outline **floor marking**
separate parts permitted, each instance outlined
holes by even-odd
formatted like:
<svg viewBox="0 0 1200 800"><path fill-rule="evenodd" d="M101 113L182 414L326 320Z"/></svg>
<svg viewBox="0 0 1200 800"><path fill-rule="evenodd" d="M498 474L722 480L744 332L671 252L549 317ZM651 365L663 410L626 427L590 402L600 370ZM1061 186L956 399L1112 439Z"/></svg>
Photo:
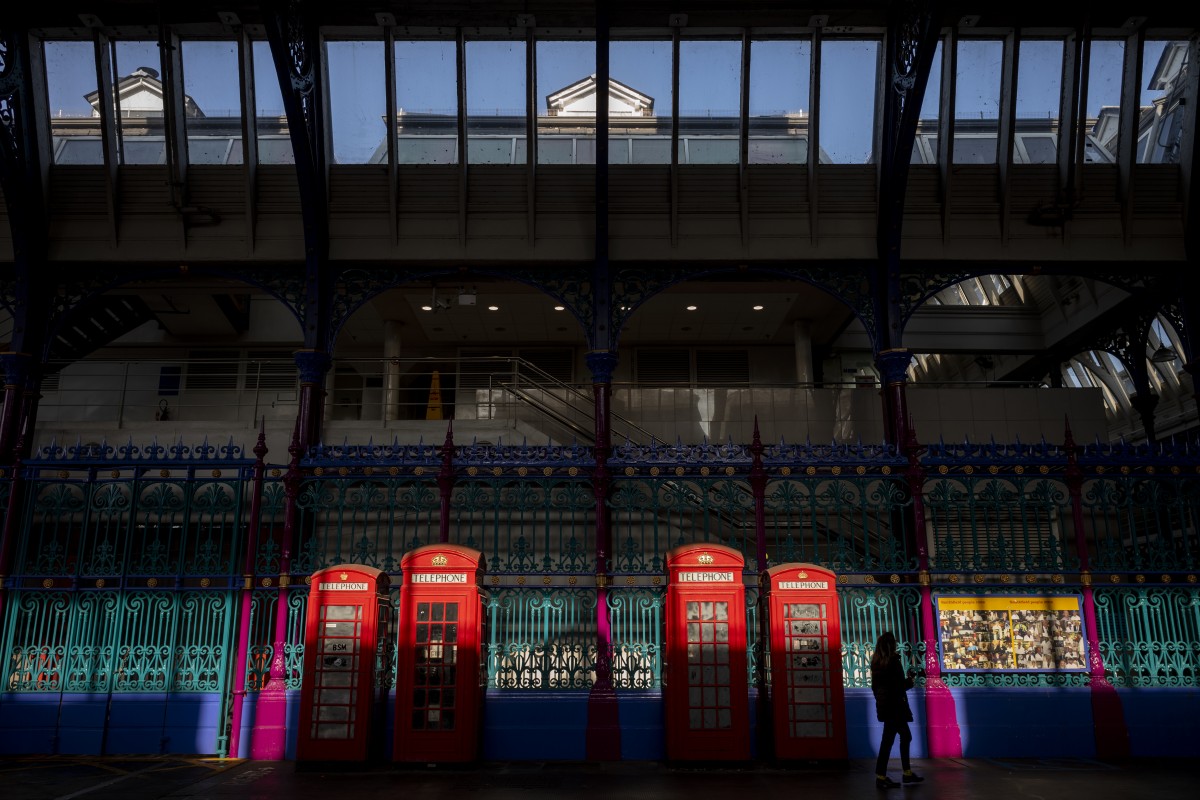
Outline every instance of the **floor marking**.
<svg viewBox="0 0 1200 800"><path fill-rule="evenodd" d="M153 771L156 765L152 764L145 768L134 772L130 772L101 783L88 787L72 793L54 798L54 800L69 800L115 784L146 772Z"/></svg>

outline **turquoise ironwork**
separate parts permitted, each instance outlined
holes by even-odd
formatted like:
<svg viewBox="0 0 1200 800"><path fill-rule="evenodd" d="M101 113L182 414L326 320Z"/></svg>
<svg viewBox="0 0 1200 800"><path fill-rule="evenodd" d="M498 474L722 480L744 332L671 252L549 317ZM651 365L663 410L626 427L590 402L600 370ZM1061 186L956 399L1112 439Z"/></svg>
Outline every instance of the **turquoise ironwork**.
<svg viewBox="0 0 1200 800"><path fill-rule="evenodd" d="M528 480L460 481L451 495L451 541L483 551L489 574L538 572L553 573L582 573L593 569L594 554L589 546L594 517L595 501L589 486L580 481Z"/></svg>
<svg viewBox="0 0 1200 800"><path fill-rule="evenodd" d="M437 540L437 514L439 503L436 484L431 479L427 482L398 479L313 478L302 484L297 504L303 516L305 535L298 554L293 556L292 568L295 573L306 574L338 563L358 563L392 572L397 570L400 557L408 550Z"/></svg>
<svg viewBox="0 0 1200 800"><path fill-rule="evenodd" d="M841 631L843 680L846 687L870 687L870 659L879 636L886 631L892 631L900 644L900 652L907 667L920 668L923 661L919 621L920 609L920 592L913 586L881 587L839 586L838 594Z"/></svg>
<svg viewBox="0 0 1200 800"><path fill-rule="evenodd" d="M633 588L614 588L606 595L612 632L614 655L612 670L612 680L615 690L657 689L661 686L663 654L662 635L664 621L665 591L661 589Z"/></svg>
<svg viewBox="0 0 1200 800"><path fill-rule="evenodd" d="M596 641L596 591L589 589L534 589L507 587L493 591L487 605L489 637L488 646L488 687L500 689L587 689L595 681Z"/></svg>
<svg viewBox="0 0 1200 800"><path fill-rule="evenodd" d="M1071 519L1065 486L1059 481L1040 478L962 478L939 478L927 482L924 498L926 517L934 536L930 563L934 569L950 571L1015 572L1055 572L1078 567L1078 558L1064 548L1072 539L1063 528Z"/></svg>
<svg viewBox="0 0 1200 800"><path fill-rule="evenodd" d="M712 542L727 545L751 557L754 550L753 502L748 482L719 479L680 479L653 481L614 479L614 489L609 505L613 512L614 550L613 564L615 573L662 573L666 552L675 546L695 542Z"/></svg>
<svg viewBox="0 0 1200 800"><path fill-rule="evenodd" d="M1200 589L1191 586L1176 588L1135 588L1129 587L1097 588L1094 595L1101 646L1107 677L1113 685L1134 687L1147 686L1200 687Z"/></svg>
<svg viewBox="0 0 1200 800"><path fill-rule="evenodd" d="M1185 571L1200 568L1200 547L1197 540L1197 511L1200 507L1200 487L1194 479L1185 480L1171 477L1117 476L1092 479L1084 483L1082 496L1092 564L1097 570L1123 570Z"/></svg>
<svg viewBox="0 0 1200 800"><path fill-rule="evenodd" d="M912 571L916 569L916 555L908 552L904 508L912 503L900 478L838 477L793 477L770 482L766 487L767 543L771 563L806 562L822 564L838 572Z"/></svg>

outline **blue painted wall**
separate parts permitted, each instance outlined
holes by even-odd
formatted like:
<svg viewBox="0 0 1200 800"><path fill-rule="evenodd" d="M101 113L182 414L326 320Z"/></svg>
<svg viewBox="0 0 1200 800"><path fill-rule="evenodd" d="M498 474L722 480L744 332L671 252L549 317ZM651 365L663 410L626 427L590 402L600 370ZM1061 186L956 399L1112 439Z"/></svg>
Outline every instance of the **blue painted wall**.
<svg viewBox="0 0 1200 800"><path fill-rule="evenodd" d="M160 693L103 695L74 693L54 694L7 694L0 695L0 753L11 754L211 754L217 751L221 697L215 694L170 694Z"/></svg>
<svg viewBox="0 0 1200 800"><path fill-rule="evenodd" d="M1200 689L1190 688L1171 689L1149 688L1118 689L1118 695L1121 699L1126 725L1129 731L1131 755L1141 757L1200 757Z"/></svg>
<svg viewBox="0 0 1200 800"><path fill-rule="evenodd" d="M0 695L0 754L216 753L220 698L213 694L120 694L108 695L4 693ZM1094 757L1096 753L1089 688L952 688L966 757ZM481 743L483 760L581 760L586 758L587 692L510 693L491 691L485 697ZM1200 757L1200 689L1118 689L1134 757ZM660 760L664 758L663 696L659 691L618 693L622 758L629 760ZM847 745L850 758L874 758L882 728L875 719L873 697L868 689L847 689L846 694ZM914 689L909 695L914 714L912 755L923 758L927 752L923 692ZM288 692L288 758L294 758L299 716L299 692ZM244 707L241 756L249 757L257 695L249 694ZM394 695L388 699L383 758L389 758ZM754 742L754 693L750 692L751 735Z"/></svg>

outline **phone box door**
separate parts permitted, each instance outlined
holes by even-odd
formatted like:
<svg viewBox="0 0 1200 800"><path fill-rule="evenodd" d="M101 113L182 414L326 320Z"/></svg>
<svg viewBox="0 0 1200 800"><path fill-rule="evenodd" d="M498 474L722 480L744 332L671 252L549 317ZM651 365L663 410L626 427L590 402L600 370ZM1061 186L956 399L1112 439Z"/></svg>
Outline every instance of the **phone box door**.
<svg viewBox="0 0 1200 800"><path fill-rule="evenodd" d="M665 691L667 755L671 760L745 760L750 758L746 650L745 588L742 575L745 559L732 548L711 544L681 546L667 554L668 578L666 632L667 658Z"/></svg>
<svg viewBox="0 0 1200 800"><path fill-rule="evenodd" d="M361 565L343 564L317 572L312 577L306 620L305 650L297 750L297 760L350 761L365 760L371 755L379 721L376 670L381 620L385 629L390 610L388 598L389 577L379 570Z"/></svg>
<svg viewBox="0 0 1200 800"><path fill-rule="evenodd" d="M484 568L481 553L464 547L439 543L415 549L402 558L403 581L401 590L398 647L394 760L399 761L471 761L477 758L482 694L480 682L482 631L482 594L480 583Z"/></svg>
<svg viewBox="0 0 1200 800"><path fill-rule="evenodd" d="M845 759L847 755L839 615L835 575L827 570L808 564L784 564L770 568L762 578L769 597L771 686L774 721L775 755L782 759Z"/></svg>

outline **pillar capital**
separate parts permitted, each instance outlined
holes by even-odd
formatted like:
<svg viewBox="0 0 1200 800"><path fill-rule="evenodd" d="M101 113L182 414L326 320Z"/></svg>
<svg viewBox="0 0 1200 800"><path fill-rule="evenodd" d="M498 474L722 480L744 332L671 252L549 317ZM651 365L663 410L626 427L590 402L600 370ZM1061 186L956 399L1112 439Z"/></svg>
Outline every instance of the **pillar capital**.
<svg viewBox="0 0 1200 800"><path fill-rule="evenodd" d="M593 383L611 383L613 373L619 360L617 352L613 350L592 350L587 353L585 357L588 366L592 374Z"/></svg>
<svg viewBox="0 0 1200 800"><path fill-rule="evenodd" d="M885 385L903 384L907 382L907 370L912 360L912 354L907 348L894 348L881 351L876 354L876 364L881 373Z"/></svg>
<svg viewBox="0 0 1200 800"><path fill-rule="evenodd" d="M0 368L3 372L5 384L22 388L29 388L29 383L33 376L34 359L32 354L12 351L0 352Z"/></svg>
<svg viewBox="0 0 1200 800"><path fill-rule="evenodd" d="M295 362L299 371L301 383L320 384L324 382L325 376L332 364L332 358L328 353L321 350L297 350L294 355Z"/></svg>

